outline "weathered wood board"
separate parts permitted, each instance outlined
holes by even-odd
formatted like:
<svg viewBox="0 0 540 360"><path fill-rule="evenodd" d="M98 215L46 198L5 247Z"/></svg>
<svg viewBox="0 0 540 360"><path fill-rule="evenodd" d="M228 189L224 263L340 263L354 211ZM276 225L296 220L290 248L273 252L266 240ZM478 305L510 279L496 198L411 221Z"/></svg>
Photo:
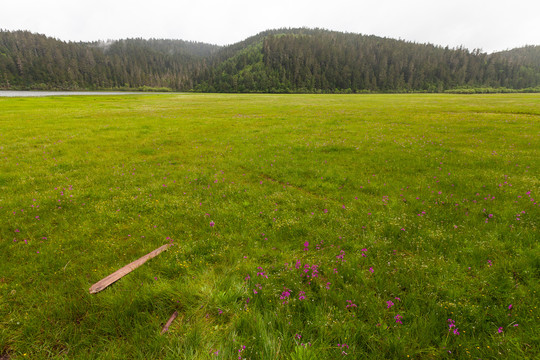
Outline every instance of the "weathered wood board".
<svg viewBox="0 0 540 360"><path fill-rule="evenodd" d="M135 261L125 266L96 283L90 287L89 292L93 294L101 291L113 283L134 270L143 264L148 260L158 255L169 248L172 244L165 244L159 248L147 254Z"/></svg>
<svg viewBox="0 0 540 360"><path fill-rule="evenodd" d="M178 316L178 312L176 310L169 319L163 328L161 332L161 334L165 333L169 328L172 323L176 318Z"/></svg>

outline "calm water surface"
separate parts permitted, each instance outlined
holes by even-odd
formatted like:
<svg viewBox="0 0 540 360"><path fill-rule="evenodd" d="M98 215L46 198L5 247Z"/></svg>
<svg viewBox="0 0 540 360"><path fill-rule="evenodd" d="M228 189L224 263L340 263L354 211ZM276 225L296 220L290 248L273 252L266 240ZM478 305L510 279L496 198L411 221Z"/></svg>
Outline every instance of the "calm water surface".
<svg viewBox="0 0 540 360"><path fill-rule="evenodd" d="M133 94L141 95L162 94L164 93L150 92L103 92L81 91L16 91L8 91L0 90L0 97L34 97L57 96L86 96L90 95L94 96L97 95L135 95ZM169 92L164 94L170 94Z"/></svg>

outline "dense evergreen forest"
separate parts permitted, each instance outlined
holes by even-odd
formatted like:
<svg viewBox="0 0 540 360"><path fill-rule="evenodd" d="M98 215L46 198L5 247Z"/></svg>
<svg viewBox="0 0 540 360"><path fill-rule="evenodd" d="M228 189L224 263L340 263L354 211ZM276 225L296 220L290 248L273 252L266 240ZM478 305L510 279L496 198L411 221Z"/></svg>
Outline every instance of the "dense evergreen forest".
<svg viewBox="0 0 540 360"><path fill-rule="evenodd" d="M419 44L400 40L315 29L282 29L267 31L230 46L222 47L208 44L178 40L134 39L86 43L66 42L25 31L0 31L0 89L125 89L224 92L344 92L348 93L367 92L422 92L467 91L481 88L486 89L540 91L540 46L530 46L491 54L459 48L455 49L427 44Z"/></svg>

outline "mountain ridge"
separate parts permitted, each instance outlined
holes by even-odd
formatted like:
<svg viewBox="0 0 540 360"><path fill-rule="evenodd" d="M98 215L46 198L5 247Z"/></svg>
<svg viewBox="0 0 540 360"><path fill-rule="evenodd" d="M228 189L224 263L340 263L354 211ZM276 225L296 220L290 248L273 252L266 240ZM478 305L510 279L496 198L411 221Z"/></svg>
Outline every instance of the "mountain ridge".
<svg viewBox="0 0 540 360"><path fill-rule="evenodd" d="M461 47L452 48L375 36L307 28L269 29L226 47L199 42L168 39L143 39L139 38L89 42L67 42L26 31L0 31L0 89L56 89L79 90L154 88L163 90L213 92L303 92L308 93L331 92L442 92L454 89L483 87L515 89L533 89L540 86L540 46L533 45L487 54L477 50L470 51Z"/></svg>

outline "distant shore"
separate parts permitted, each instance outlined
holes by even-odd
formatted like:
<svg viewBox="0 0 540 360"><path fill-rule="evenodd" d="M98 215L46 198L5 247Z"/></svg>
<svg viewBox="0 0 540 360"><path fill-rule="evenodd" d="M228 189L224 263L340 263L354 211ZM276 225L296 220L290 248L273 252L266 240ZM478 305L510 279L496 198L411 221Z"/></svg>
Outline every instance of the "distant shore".
<svg viewBox="0 0 540 360"><path fill-rule="evenodd" d="M156 94L172 94L169 92L129 92L123 91L119 92L101 91L22 91L0 90L0 97L35 97L58 96L79 96L102 95L140 95L147 94L145 95Z"/></svg>

